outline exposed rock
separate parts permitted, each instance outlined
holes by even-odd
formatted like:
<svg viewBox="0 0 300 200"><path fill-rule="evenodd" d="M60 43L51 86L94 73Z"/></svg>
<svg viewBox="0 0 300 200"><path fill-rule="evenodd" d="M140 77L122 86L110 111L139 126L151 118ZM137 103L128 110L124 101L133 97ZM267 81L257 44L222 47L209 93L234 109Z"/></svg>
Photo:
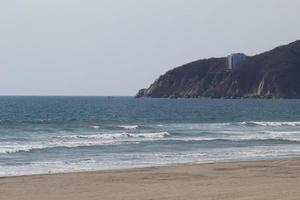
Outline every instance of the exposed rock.
<svg viewBox="0 0 300 200"><path fill-rule="evenodd" d="M213 58L195 61L169 71L165 74L159 77L149 88L140 90L136 96L141 97L166 98L196 98L200 97L223 98L237 98L246 97L269 98L300 98L300 40L287 45L278 47L270 51L254 56L249 56L242 62L238 68L232 71L227 70L227 58Z"/></svg>

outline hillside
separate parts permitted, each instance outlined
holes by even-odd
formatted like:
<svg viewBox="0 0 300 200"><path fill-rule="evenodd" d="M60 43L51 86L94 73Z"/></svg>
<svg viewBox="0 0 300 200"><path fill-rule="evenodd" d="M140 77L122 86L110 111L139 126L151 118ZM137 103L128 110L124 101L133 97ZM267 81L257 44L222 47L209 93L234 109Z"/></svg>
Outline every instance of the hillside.
<svg viewBox="0 0 300 200"><path fill-rule="evenodd" d="M137 97L170 98L196 98L201 97L224 98L245 98L249 97L266 98L300 98L300 39L290 44L278 47L270 51L254 56L247 56L245 60L239 64L238 68L231 71L227 70L227 58L214 58L199 60L176 68L159 77L150 87L139 91L136 96Z"/></svg>

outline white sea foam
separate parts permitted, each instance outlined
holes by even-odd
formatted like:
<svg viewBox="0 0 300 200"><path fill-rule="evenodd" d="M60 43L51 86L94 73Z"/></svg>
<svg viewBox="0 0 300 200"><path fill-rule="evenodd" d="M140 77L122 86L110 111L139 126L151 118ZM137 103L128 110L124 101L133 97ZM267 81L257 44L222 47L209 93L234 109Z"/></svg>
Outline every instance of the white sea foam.
<svg viewBox="0 0 300 200"><path fill-rule="evenodd" d="M171 135L167 132L163 132L145 133L128 133L124 132L122 133L103 134L85 135L71 135L61 136L57 136L54 138L69 139L91 139L110 140L114 140L130 138L154 138L152 139L159 138L163 138Z"/></svg>
<svg viewBox="0 0 300 200"><path fill-rule="evenodd" d="M264 131L264 135L269 139L276 139L283 140L296 141L300 141L300 131Z"/></svg>
<svg viewBox="0 0 300 200"><path fill-rule="evenodd" d="M38 161L26 163L26 164L10 166L6 165L0 165L0 176L13 176L18 175L41 174L65 172L90 171L93 170L116 169L164 165L186 163L206 163L235 160L244 160L276 158L284 158L288 157L299 156L300 151L300 147L291 146L284 148L279 148L275 146L271 147L259 146L255 148L249 147L219 148L203 150L205 149L191 151L163 152L141 152L113 154L104 158L103 157L93 158L66 159L62 160Z"/></svg>
<svg viewBox="0 0 300 200"><path fill-rule="evenodd" d="M228 131L215 131L217 132L212 132L203 136L199 136L199 135L194 136L178 137L168 138L168 140L185 141L189 142L196 141L210 141L219 140L238 141L259 140L279 140L295 142L300 142L300 131L260 131L256 132Z"/></svg>
<svg viewBox="0 0 300 200"><path fill-rule="evenodd" d="M50 148L61 147L66 147L70 148L79 147L89 146L108 145L117 145L125 143L128 144L137 143L140 141L155 140L162 139L171 135L167 132L143 133L127 133L122 133L105 134L85 135L72 135L56 136L47 140L42 141L20 142L0 142L0 154L14 153L19 152Z"/></svg>
<svg viewBox="0 0 300 200"><path fill-rule="evenodd" d="M171 138L171 134L167 132L141 133L118 133L104 134L82 135L68 135L56 136L51 138L47 140L26 142L0 142L0 154L14 153L19 152L24 152L34 150L59 147L64 147L71 148L88 146L109 145L119 145L124 143L124 142L128 144L137 143L144 141L159 140L184 141L188 142L195 141L203 141L226 140L236 141L257 140L282 140L289 141L300 142L300 131L274 131L266 130L264 131L253 132L237 131L217 131L201 136L202 135L172 136Z"/></svg>
<svg viewBox="0 0 300 200"><path fill-rule="evenodd" d="M121 125L118 127L120 127L127 130L134 130L138 128L140 126L136 125Z"/></svg>
<svg viewBox="0 0 300 200"><path fill-rule="evenodd" d="M95 159L89 158L85 158L81 159L76 159L64 161L60 160L46 161L37 161L28 163L24 165L18 165L6 167L7 166L1 166L0 164L0 177L3 176L30 175L28 174L44 174L57 173L70 172L83 171L96 169L97 165L99 165Z"/></svg>
<svg viewBox="0 0 300 200"><path fill-rule="evenodd" d="M21 152L28 152L32 150L38 150L50 148L63 147L69 148L82 147L89 146L108 145L118 145L122 143L123 142L113 141L104 141L91 140L87 141L61 141L33 142L29 143L13 144L7 146L0 144L0 154L14 153ZM127 144L131 143L129 140Z"/></svg>
<svg viewBox="0 0 300 200"><path fill-rule="evenodd" d="M59 148L96 147L89 150L93 152L92 159L85 159L85 157L76 159L66 157L56 158L59 160L49 161L37 160L33 162L27 161L21 164L10 165L0 164L0 176L15 175L77 171L131 167L149 166L169 164L174 163L199 162L213 162L221 160L242 159L252 159L267 158L285 156L300 156L300 150L299 145L300 139L300 122L291 122L246 121L242 122L222 123L178 123L174 124L146 125L141 129L133 125L122 127L122 129L117 125L105 127L96 126L87 130L66 130L57 131L45 134L37 134L29 137L25 140L17 140L13 137L9 138L2 136L2 140L0 140L0 158L2 153L9 158L14 157L16 152L20 152L20 156L33 157L37 154L48 152L48 148ZM105 153L101 154L102 149L118 149L117 145L127 145L131 152ZM147 152L141 151L139 145L129 145L142 143L143 142L152 142L158 146L158 150L154 149L149 145L147 145ZM172 144L172 150L166 152L165 144ZM77 152L77 149L68 149L67 152L72 151ZM181 153L182 146L188 150ZM49 152L56 151L61 149L52 149ZM237 143L240 148L233 148ZM164 146L160 152L159 145ZM149 126L151 131L145 131ZM161 141L156 144L155 141Z"/></svg>
<svg viewBox="0 0 300 200"><path fill-rule="evenodd" d="M166 124L159 124L155 126L160 127L161 127L169 129L186 130L200 130L208 128L220 129L233 127L248 126L256 126L271 127L290 126L294 127L295 126L300 126L300 121L242 121L244 122L240 122L220 123L186 123Z"/></svg>
<svg viewBox="0 0 300 200"><path fill-rule="evenodd" d="M137 143L145 141L159 140L182 141L190 142L193 141L203 141L226 140L236 141L259 140L279 140L296 142L300 142L300 131L283 131L261 130L255 131L247 130L249 131L238 130L240 131L232 130L211 130L211 132L207 132L203 135L199 134L191 135L172 135L168 132L130 133L122 132L124 133L89 134L91 135L82 134L80 135L67 135L55 136L46 140L36 141L4 142L0 142L0 154L14 153L22 151L28 151L49 148L62 147L66 147L70 148L87 146L110 145L118 145L126 143L128 144Z"/></svg>
<svg viewBox="0 0 300 200"><path fill-rule="evenodd" d="M274 122L270 121L249 121L245 122L240 122L241 125L254 125L270 127L285 126L300 126L300 122L298 121L272 121Z"/></svg>
<svg viewBox="0 0 300 200"><path fill-rule="evenodd" d="M44 146L40 144L22 144L24 145L20 144L0 144L0 154L14 153L22 151L29 151L33 149L40 149L44 148Z"/></svg>

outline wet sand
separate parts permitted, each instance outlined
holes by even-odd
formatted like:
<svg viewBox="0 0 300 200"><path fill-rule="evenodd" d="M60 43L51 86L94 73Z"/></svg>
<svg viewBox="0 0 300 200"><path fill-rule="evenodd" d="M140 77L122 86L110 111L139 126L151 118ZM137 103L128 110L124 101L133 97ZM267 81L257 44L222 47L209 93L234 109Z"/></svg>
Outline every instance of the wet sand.
<svg viewBox="0 0 300 200"><path fill-rule="evenodd" d="M203 200L233 200L237 199L242 200L300 200L300 159L296 159L292 159L265 161L255 161L203 164L186 165L159 167L106 171L86 172L59 174L37 175L14 177L4 177L0 178L0 199L3 200Z"/></svg>

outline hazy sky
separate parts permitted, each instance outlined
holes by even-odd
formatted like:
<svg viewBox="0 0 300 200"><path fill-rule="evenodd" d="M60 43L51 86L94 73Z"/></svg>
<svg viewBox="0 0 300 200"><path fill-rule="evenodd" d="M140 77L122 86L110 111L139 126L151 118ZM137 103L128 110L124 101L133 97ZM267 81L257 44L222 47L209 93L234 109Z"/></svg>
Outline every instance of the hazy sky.
<svg viewBox="0 0 300 200"><path fill-rule="evenodd" d="M243 52L249 55L256 54L282 44L291 42L300 38L300 0L168 0L10 0L1 2L0 13L0 95L134 95L138 89L148 86L153 80L170 69L185 63L202 58L224 56L233 52Z"/></svg>

